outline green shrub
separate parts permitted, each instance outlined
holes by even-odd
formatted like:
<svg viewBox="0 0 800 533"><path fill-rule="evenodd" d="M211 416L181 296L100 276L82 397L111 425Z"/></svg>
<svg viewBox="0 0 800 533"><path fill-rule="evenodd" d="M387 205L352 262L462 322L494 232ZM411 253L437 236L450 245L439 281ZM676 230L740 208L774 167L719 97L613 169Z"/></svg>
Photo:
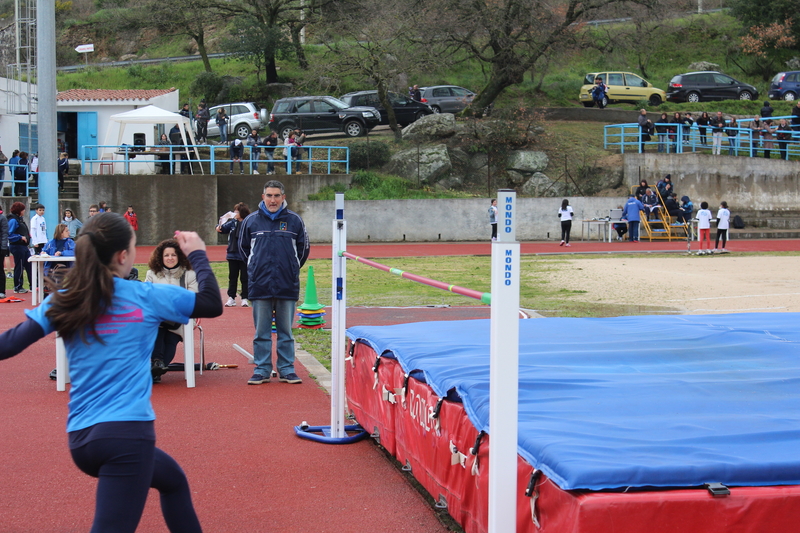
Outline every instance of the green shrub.
<svg viewBox="0 0 800 533"><path fill-rule="evenodd" d="M386 143L377 141L358 141L350 144L350 166L351 170L378 168L386 164L390 159L391 155L389 146Z"/></svg>
<svg viewBox="0 0 800 533"><path fill-rule="evenodd" d="M190 93L202 96L207 102L215 102L218 96L224 87L224 81L221 76L214 72L208 72L202 71L195 79L192 83L190 89Z"/></svg>

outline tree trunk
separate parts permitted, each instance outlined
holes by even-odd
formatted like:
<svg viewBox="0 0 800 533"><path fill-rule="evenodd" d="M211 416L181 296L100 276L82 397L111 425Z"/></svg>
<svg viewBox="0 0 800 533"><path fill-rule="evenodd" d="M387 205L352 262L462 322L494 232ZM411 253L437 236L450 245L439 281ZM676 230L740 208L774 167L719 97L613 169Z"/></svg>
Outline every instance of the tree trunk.
<svg viewBox="0 0 800 533"><path fill-rule="evenodd" d="M269 51L265 51L265 62L266 84L277 83L278 81L277 69L274 52L271 50L267 50Z"/></svg>
<svg viewBox="0 0 800 533"><path fill-rule="evenodd" d="M299 67L303 70L308 70L309 66L308 60L307 60L303 46L300 40L300 34L305 25L293 24L290 27L291 37L292 41L298 61Z"/></svg>
<svg viewBox="0 0 800 533"><path fill-rule="evenodd" d="M402 139L402 134L401 129L397 123L395 113L388 96L388 92L385 80L377 80L377 87L378 97L381 103L386 110L390 128L394 133L395 141L399 143Z"/></svg>
<svg viewBox="0 0 800 533"><path fill-rule="evenodd" d="M194 36L196 42L198 47L198 51L202 59L205 71L211 73L212 69L208 56L206 47L204 43L204 32L201 31L200 33Z"/></svg>
<svg viewBox="0 0 800 533"><path fill-rule="evenodd" d="M492 73L492 74L486 87L480 91L471 104L465 111L465 115L477 118L483 117L484 112L504 89L515 83L502 74Z"/></svg>

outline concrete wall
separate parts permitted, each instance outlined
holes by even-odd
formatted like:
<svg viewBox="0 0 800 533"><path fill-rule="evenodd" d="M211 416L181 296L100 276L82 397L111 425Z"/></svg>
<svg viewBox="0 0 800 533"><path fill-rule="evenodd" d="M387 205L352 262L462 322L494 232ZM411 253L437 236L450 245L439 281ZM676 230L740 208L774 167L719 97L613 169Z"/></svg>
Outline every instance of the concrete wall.
<svg viewBox="0 0 800 533"><path fill-rule="evenodd" d="M702 201L708 201L713 208L722 200L726 200L733 211L797 211L800 206L800 165L795 161L744 157L718 156L699 154L623 154L624 182L630 185L638 184L640 179L646 179L649 184L654 184L665 175L670 173L677 196L689 195L696 207Z"/></svg>
<svg viewBox="0 0 800 533"><path fill-rule="evenodd" d="M85 223L90 205L105 201L115 212L122 213L132 204L138 216L139 228L137 239L140 244L154 244L172 236L175 230L195 230L207 243L218 243L218 235L214 230L220 216L228 211L238 202L246 202L252 210L257 209L263 188L271 176L257 175L103 175L101 176L79 176L80 199L77 203L60 202L61 209L69 207L75 210L79 219ZM349 184L352 179L349 175L336 174L332 175L312 175L278 176L279 180L284 184L290 207L296 211L298 199L303 200L324 186L340 183Z"/></svg>
<svg viewBox="0 0 800 533"><path fill-rule="evenodd" d="M345 206L348 240L352 242L445 241L466 241L487 240L491 233L488 218L489 199L444 199L440 200L412 200L348 201ZM554 239L560 236L560 223L557 213L563 198L519 198L518 213L522 222L517 229L517 237L520 241ZM334 212L334 202L304 202L293 203L292 208L303 216L312 242L330 242ZM581 231L581 220L609 216L609 210L623 204L626 198L574 197L568 199L576 214L572 232L573 237L579 236Z"/></svg>

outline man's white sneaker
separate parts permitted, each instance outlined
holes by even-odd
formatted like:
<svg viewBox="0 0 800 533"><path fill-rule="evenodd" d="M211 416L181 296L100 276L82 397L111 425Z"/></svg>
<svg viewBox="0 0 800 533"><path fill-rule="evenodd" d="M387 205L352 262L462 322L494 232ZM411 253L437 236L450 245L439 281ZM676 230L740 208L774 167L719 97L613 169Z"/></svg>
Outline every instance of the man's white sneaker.
<svg viewBox="0 0 800 533"><path fill-rule="evenodd" d="M236 305L235 299L229 297L228 301L225 304L226 307L235 307Z"/></svg>
<svg viewBox="0 0 800 533"><path fill-rule="evenodd" d="M250 307L250 303L248 299L242 299L241 303L241 307Z"/></svg>
<svg viewBox="0 0 800 533"><path fill-rule="evenodd" d="M253 170L253 172L252 173L256 175L260 174L259 173L257 170Z"/></svg>

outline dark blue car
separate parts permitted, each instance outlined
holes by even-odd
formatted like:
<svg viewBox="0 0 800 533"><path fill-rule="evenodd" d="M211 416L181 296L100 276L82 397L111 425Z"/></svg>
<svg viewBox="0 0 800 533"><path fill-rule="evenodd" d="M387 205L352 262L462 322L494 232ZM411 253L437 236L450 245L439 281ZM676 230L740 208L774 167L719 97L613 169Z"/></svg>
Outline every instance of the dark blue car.
<svg viewBox="0 0 800 533"><path fill-rule="evenodd" d="M800 95L800 71L789 71L778 73L773 77L768 94L770 99L776 100L795 101Z"/></svg>

